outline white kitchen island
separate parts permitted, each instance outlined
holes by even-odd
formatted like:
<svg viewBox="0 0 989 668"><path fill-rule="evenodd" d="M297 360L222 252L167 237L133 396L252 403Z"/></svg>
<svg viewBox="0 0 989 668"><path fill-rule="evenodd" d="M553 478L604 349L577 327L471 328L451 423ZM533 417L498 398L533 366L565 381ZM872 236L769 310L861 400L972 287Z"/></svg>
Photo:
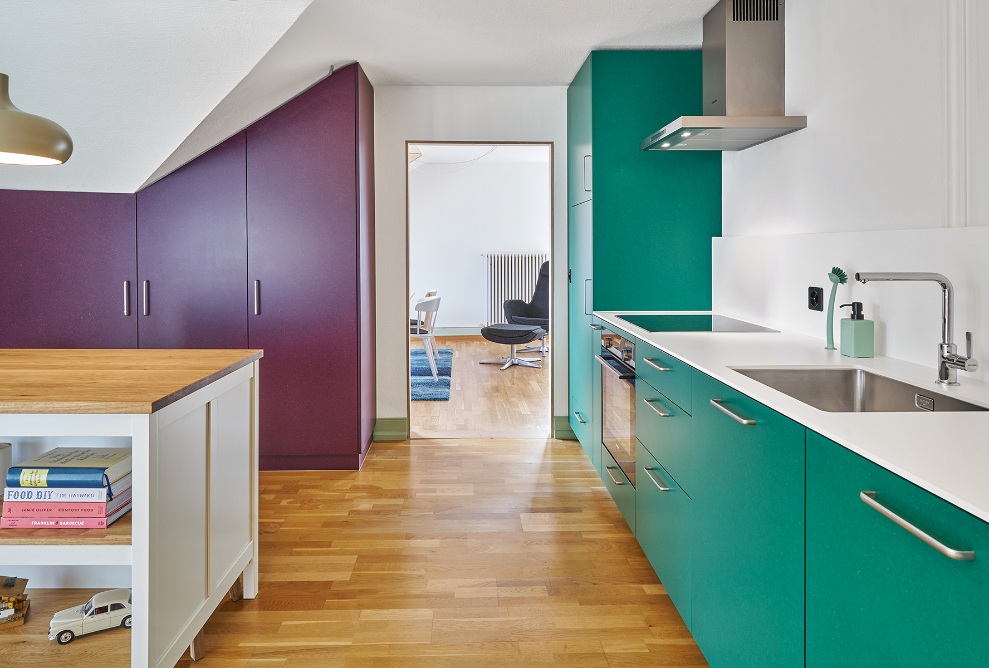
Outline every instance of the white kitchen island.
<svg viewBox="0 0 989 668"><path fill-rule="evenodd" d="M26 566L44 575L30 586L49 586L75 569L85 573L85 566L129 570L133 609L130 661L132 667L173 667L231 588L243 582L243 597L255 598L258 580L257 449L258 364L262 352L246 350L1 350L0 355L0 441L12 442L14 463L58 445L130 445L133 449L133 503L131 512L105 530L0 529L0 573L13 574ZM98 635L71 643L99 642ZM19 657L3 653L16 664Z"/></svg>

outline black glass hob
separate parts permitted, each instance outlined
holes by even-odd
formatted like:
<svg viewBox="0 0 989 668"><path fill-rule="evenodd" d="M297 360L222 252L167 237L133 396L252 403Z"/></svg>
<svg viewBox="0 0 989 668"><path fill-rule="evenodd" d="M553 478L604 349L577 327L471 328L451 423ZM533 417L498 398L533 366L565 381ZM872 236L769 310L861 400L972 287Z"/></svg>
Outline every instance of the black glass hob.
<svg viewBox="0 0 989 668"><path fill-rule="evenodd" d="M616 316L651 333L660 332L756 332L769 333L778 331L769 328L728 317L719 315L689 315L657 314L635 315L630 314Z"/></svg>

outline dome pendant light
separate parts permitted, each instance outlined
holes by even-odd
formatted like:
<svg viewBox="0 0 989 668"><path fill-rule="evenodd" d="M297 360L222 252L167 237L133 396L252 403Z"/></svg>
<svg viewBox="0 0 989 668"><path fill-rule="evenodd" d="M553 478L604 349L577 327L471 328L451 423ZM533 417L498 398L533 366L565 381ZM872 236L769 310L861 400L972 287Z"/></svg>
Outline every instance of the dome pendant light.
<svg viewBox="0 0 989 668"><path fill-rule="evenodd" d="M0 164L31 165L52 165L64 163L71 155L73 148L72 141L66 130L56 123L43 117L23 112L13 105L8 92L9 76L0 72Z"/></svg>

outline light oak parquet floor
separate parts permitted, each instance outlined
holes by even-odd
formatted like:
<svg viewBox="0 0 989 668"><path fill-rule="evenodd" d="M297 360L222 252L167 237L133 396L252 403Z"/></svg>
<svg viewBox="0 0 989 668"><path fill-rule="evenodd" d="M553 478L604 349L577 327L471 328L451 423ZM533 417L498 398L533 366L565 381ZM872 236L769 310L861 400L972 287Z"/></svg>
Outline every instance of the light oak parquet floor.
<svg viewBox="0 0 989 668"><path fill-rule="evenodd" d="M455 337L436 337L439 348L452 348L454 353L450 401L411 401L410 427L412 438L543 438L551 435L550 407L550 353L544 359L538 353L528 353L521 356L543 359L542 369L514 366L501 372L500 366L478 364L483 360L496 359L508 354L508 346L490 342L479 336L459 336Z"/></svg>

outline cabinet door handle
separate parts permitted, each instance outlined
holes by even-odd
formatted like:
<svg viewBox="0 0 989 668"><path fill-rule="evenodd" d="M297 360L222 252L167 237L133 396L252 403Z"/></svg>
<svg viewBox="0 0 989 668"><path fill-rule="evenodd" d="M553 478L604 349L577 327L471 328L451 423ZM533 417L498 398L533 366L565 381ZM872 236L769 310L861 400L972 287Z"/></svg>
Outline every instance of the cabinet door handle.
<svg viewBox="0 0 989 668"><path fill-rule="evenodd" d="M142 312L144 316L149 316L150 312L150 289L148 280L144 280L142 283Z"/></svg>
<svg viewBox="0 0 989 668"><path fill-rule="evenodd" d="M608 466L607 465L606 470L608 475L616 486L620 486L625 484L624 482L617 479L612 475L611 470L618 467Z"/></svg>
<svg viewBox="0 0 989 668"><path fill-rule="evenodd" d="M655 477L653 476L652 472L657 470L653 467L644 467L644 472L645 470L647 476L650 480L657 488L661 492L670 492L671 490L670 486L665 486L659 483Z"/></svg>
<svg viewBox="0 0 989 668"><path fill-rule="evenodd" d="M893 512L877 501L875 491L862 491L859 498L869 506L890 520L939 552L950 559L956 560L971 561L975 560L976 556L974 551L966 551L953 549L948 547L924 531Z"/></svg>
<svg viewBox="0 0 989 668"><path fill-rule="evenodd" d="M131 314L130 285L130 281L126 279L123 283L123 312L124 316L130 316Z"/></svg>
<svg viewBox="0 0 989 668"><path fill-rule="evenodd" d="M253 285L253 298L254 302L253 305L254 315L261 315L260 292L260 280L254 280Z"/></svg>
<svg viewBox="0 0 989 668"><path fill-rule="evenodd" d="M588 309L588 284L592 283L592 279L588 278L584 280L584 286L583 284L584 292L583 298L584 304L584 315L592 315L592 311Z"/></svg>
<svg viewBox="0 0 989 668"><path fill-rule="evenodd" d="M586 420L582 417L580 413L576 411L572 411L574 416L580 424L586 424Z"/></svg>
<svg viewBox="0 0 989 668"><path fill-rule="evenodd" d="M667 367L663 367L656 364L652 358L644 358L643 361L649 366L660 372L669 372L673 370Z"/></svg>
<svg viewBox="0 0 989 668"><path fill-rule="evenodd" d="M589 323L589 327L593 330L598 331L600 331L604 329L604 327L593 323Z"/></svg>
<svg viewBox="0 0 989 668"><path fill-rule="evenodd" d="M592 173L591 169L592 155L585 155L583 158L583 188L585 192L592 192Z"/></svg>
<svg viewBox="0 0 989 668"><path fill-rule="evenodd" d="M623 373L617 370L609 364L608 360L607 360L600 355L594 355L595 359L601 364L603 368L614 374L620 379L627 380L635 378L635 374Z"/></svg>
<svg viewBox="0 0 989 668"><path fill-rule="evenodd" d="M743 418L726 408L720 403L721 399L711 399L710 404L742 425L750 426L756 424L756 420Z"/></svg>
<svg viewBox="0 0 989 668"><path fill-rule="evenodd" d="M665 418L670 417L671 413L661 410L656 405L663 406L655 399L643 399L643 402L654 412L660 417Z"/></svg>

